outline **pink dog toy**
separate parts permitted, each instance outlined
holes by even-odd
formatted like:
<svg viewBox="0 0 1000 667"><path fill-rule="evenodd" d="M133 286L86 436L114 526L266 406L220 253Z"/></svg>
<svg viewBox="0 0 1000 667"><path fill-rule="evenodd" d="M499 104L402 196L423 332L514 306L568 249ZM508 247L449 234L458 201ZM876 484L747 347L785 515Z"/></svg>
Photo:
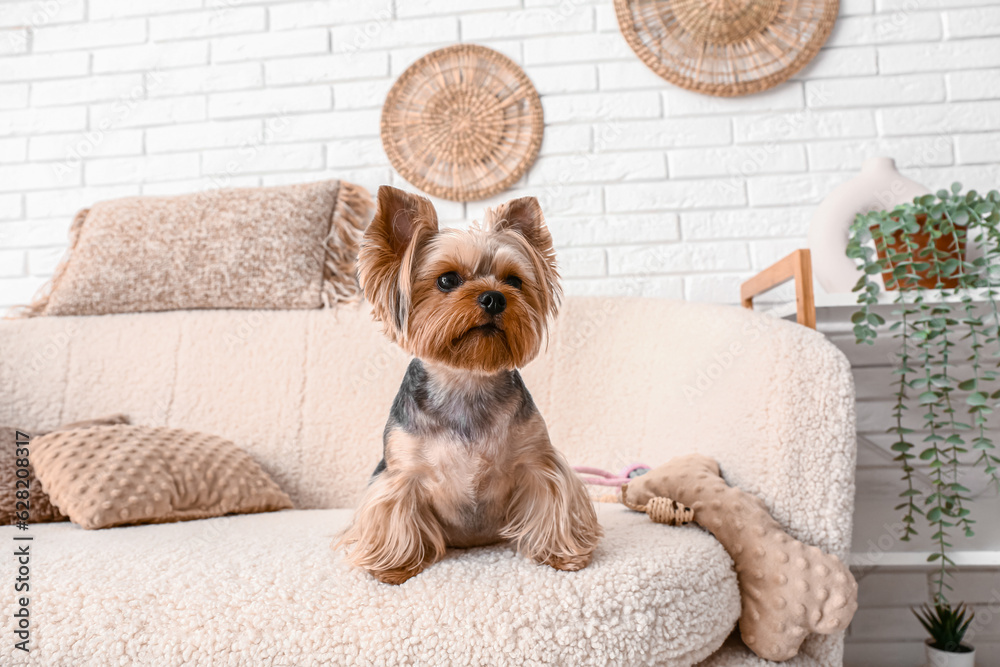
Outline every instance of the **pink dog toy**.
<svg viewBox="0 0 1000 667"><path fill-rule="evenodd" d="M637 463L624 468L617 476L610 472L596 468L584 466L574 466L572 469L580 475L585 484L619 487L630 482L636 475L632 475L637 471L641 470L645 472L651 469L644 464ZM582 475L597 475L597 477L586 477Z"/></svg>

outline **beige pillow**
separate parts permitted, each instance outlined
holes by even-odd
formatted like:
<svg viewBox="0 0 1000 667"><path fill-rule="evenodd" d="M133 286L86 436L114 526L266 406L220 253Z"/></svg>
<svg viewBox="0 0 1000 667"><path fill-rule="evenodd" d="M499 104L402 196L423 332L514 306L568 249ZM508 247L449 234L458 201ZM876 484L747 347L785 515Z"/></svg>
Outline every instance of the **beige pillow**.
<svg viewBox="0 0 1000 667"><path fill-rule="evenodd" d="M121 425L57 432L38 438L32 446L35 471L56 506L74 522L89 530L120 525L170 522L213 517L227 514L264 512L293 508L290 499L247 453L228 440L207 434L166 428Z"/></svg>
<svg viewBox="0 0 1000 667"><path fill-rule="evenodd" d="M28 524L68 521L67 517L53 504L34 473L33 460L34 444L38 437L46 433L0 426L0 525L10 525L18 522L18 513L25 509L17 504L25 500L23 493L19 498L18 493L28 490ZM115 415L107 417L68 424L55 430L82 429L100 425L129 424L129 418L124 415ZM28 449L27 466L18 466L19 459L24 459L22 450ZM27 447L17 445L25 439L17 434L29 436ZM25 469L24 473L18 474L21 468Z"/></svg>
<svg viewBox="0 0 1000 667"><path fill-rule="evenodd" d="M371 217L372 200L364 188L334 180L269 188L224 189L170 197L132 197L99 203L78 213L70 231L70 249L40 297L19 312L24 315L81 315L211 308L260 309L307 309L358 298L355 264L360 236Z"/></svg>

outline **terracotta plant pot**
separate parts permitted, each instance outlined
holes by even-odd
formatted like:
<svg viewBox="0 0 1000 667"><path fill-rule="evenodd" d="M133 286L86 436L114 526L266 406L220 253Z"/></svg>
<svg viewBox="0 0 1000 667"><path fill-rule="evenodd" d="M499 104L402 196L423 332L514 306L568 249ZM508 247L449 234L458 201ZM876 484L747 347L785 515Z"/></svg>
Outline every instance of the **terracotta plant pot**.
<svg viewBox="0 0 1000 667"><path fill-rule="evenodd" d="M929 276L930 267L924 271L917 271L918 279L915 286L912 277L906 276L898 280L899 285L893 285L892 271L883 272L883 281L887 290L893 290L901 288L905 290L920 288L934 289L939 287L938 276ZM949 236L943 236L935 242L937 250L941 253L947 253L947 257L961 260L963 248L957 247L956 238ZM914 253L915 261L924 261L920 251L929 246L930 242L930 233L922 231L910 236L917 249ZM907 248L903 240L903 231L899 230L893 234L893 241L887 245L895 252L905 252ZM960 284L957 275L941 279L940 287L947 289L954 289ZM875 244L879 259L885 260L887 256L884 240ZM915 218L923 231L926 215L920 214ZM930 257L925 259L930 262Z"/></svg>
<svg viewBox="0 0 1000 667"><path fill-rule="evenodd" d="M975 650L962 644L962 648L967 649L967 652L961 653L942 651L931 646L931 640L925 640L927 667L975 667Z"/></svg>

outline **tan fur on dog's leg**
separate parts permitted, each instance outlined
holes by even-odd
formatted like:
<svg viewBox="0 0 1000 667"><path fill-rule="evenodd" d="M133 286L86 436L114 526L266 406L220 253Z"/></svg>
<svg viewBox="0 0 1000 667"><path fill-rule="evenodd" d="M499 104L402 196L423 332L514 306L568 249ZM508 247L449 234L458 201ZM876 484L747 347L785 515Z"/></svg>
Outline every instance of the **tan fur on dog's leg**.
<svg viewBox="0 0 1000 667"><path fill-rule="evenodd" d="M382 582L392 584L399 584L418 574L425 568L442 557L445 551L445 541L441 528L421 492L419 481L413 477L388 471L375 478L366 491L352 524L340 539L336 547L350 546L346 559L352 564L365 569Z"/></svg>
<svg viewBox="0 0 1000 667"><path fill-rule="evenodd" d="M560 570L574 571L582 569L590 563L592 553L603 533L585 486L559 453L549 446L548 451L540 455L534 464L525 466L517 472L521 480L514 493L508 515L508 523L502 534L506 538L514 540L519 551L527 557Z"/></svg>

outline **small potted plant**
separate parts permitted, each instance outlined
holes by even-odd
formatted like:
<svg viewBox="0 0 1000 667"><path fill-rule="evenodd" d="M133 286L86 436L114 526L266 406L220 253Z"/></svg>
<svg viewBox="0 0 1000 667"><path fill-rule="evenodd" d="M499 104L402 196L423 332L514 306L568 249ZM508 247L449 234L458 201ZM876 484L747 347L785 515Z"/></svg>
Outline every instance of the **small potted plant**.
<svg viewBox="0 0 1000 667"><path fill-rule="evenodd" d="M921 608L912 610L931 637L925 641L927 662L929 667L975 667L975 649L962 643L965 635L974 617L974 613L969 611L963 603L953 609L950 604L939 602L932 607L925 603Z"/></svg>

